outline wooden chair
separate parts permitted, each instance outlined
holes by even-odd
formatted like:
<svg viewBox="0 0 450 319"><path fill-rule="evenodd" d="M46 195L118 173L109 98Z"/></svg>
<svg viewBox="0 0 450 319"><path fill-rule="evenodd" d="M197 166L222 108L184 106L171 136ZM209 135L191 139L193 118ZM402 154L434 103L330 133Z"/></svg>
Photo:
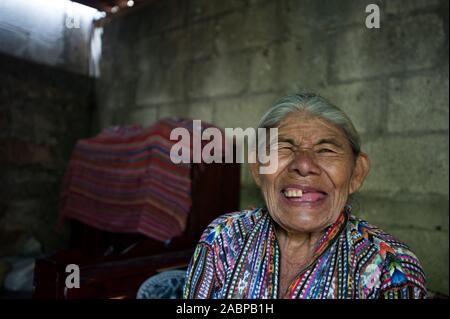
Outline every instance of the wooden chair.
<svg viewBox="0 0 450 319"><path fill-rule="evenodd" d="M192 206L184 234L167 243L163 243L138 234L120 234L99 230L76 221L71 221L71 235L70 248L37 260L35 269L33 297L38 299L113 298L119 299L134 298L139 287L145 279L157 273L168 269L181 268L186 268L189 262L196 244L203 230L213 219L222 214L238 210L239 204L240 172L240 164L214 164L193 164L191 170L192 187L191 185ZM65 267L69 264L75 264L79 266L80 272L80 288L73 288L67 289L65 283L68 274Z"/></svg>

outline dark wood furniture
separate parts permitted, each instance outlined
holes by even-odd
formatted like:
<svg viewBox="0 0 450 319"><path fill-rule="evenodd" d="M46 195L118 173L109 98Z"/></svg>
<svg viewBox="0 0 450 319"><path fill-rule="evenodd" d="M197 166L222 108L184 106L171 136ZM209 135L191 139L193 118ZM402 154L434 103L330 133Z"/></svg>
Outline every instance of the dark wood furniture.
<svg viewBox="0 0 450 319"><path fill-rule="evenodd" d="M88 226L76 221L71 221L71 238L70 249L36 260L33 297L38 299L111 298L135 298L137 290L144 280L160 271L176 268L185 268L189 262L196 244L203 230L214 218L224 213L237 210L239 206L240 164L214 164L192 165L191 173L192 179L192 207L184 234L174 239L169 243L163 243L138 234L122 234L103 231ZM64 284L68 274L65 270L68 264L77 264L80 268L80 288L67 289Z"/></svg>

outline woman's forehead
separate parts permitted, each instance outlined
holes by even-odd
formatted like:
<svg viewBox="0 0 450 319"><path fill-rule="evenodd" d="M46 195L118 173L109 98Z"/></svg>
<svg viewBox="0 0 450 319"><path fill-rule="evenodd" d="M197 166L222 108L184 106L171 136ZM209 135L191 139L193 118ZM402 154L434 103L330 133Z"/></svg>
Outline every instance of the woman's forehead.
<svg viewBox="0 0 450 319"><path fill-rule="evenodd" d="M326 120L314 116L296 113L288 116L280 122L278 129L278 133L280 137L290 137L317 138L325 136L332 136L336 138L342 138L346 139L345 134L342 129Z"/></svg>

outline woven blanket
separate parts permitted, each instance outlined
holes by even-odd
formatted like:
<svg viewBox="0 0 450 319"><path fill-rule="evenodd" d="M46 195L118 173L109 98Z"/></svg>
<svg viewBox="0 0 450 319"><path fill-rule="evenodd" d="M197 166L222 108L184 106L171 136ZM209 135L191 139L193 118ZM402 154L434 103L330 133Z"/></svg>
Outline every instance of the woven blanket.
<svg viewBox="0 0 450 319"><path fill-rule="evenodd" d="M99 229L113 232L130 233L140 233L157 240L167 241L183 233L191 206L191 183L190 164L186 163L174 164L170 158L170 149L177 141L170 141L170 133L174 127L183 127L192 132L192 121L187 119L170 118L161 120L147 129L137 125L124 127L114 127L106 129L95 137L78 141L72 155L63 181L60 214L60 222L66 218L72 218Z"/></svg>

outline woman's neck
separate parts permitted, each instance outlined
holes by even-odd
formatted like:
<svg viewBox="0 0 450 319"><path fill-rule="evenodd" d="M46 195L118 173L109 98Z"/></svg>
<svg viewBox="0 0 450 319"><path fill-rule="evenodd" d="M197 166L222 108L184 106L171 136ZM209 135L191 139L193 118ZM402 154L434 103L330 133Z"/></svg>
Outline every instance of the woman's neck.
<svg viewBox="0 0 450 319"><path fill-rule="evenodd" d="M276 231L278 243L280 250L280 278L279 276L280 293L279 297L285 298L290 294L288 289L290 285L300 273L304 271L313 261L315 251L318 243L324 232L310 233L292 233L285 230L277 226Z"/></svg>
<svg viewBox="0 0 450 319"><path fill-rule="evenodd" d="M277 225L276 230L277 238L279 246L282 256L288 257L292 261L306 257L312 257L315 250L319 241L323 235L325 231L305 233L291 232L285 230Z"/></svg>

